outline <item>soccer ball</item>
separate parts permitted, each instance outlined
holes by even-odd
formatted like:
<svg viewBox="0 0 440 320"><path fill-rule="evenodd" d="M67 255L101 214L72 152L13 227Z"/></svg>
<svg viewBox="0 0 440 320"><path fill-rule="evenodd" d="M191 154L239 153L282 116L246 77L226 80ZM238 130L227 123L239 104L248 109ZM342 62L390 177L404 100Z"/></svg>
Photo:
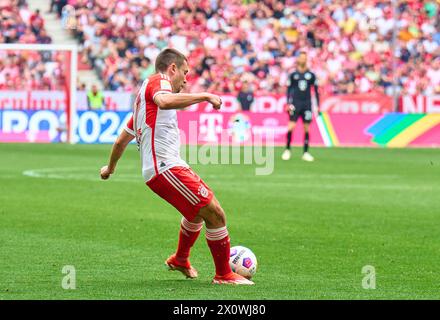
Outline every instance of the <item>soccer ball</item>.
<svg viewBox="0 0 440 320"><path fill-rule="evenodd" d="M255 275L257 268L257 261L256 257L253 252L249 249L245 247L241 246L235 246L230 249L230 256L229 263L231 268L233 272L237 273L247 278L247 279L251 279Z"/></svg>

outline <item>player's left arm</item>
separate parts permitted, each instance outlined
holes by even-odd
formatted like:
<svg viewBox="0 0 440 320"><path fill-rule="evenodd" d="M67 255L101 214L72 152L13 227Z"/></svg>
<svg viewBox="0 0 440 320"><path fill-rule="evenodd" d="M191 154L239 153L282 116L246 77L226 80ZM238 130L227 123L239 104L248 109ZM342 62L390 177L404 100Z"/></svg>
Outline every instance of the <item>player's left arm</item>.
<svg viewBox="0 0 440 320"><path fill-rule="evenodd" d="M320 101L319 92L318 81L315 74L314 73L313 80L314 80L313 83L317 105L317 110L319 114L320 111Z"/></svg>
<svg viewBox="0 0 440 320"><path fill-rule="evenodd" d="M112 173L114 173L117 163L123 154L127 146L135 137L135 136L129 133L127 129L122 130L122 131L113 145L112 150L110 156L108 165L101 168L100 173L102 179L105 180L109 178Z"/></svg>
<svg viewBox="0 0 440 320"><path fill-rule="evenodd" d="M287 98L287 104L291 104L293 95L294 94L293 81L293 74L290 74L289 77L287 84L287 94L286 92Z"/></svg>
<svg viewBox="0 0 440 320"><path fill-rule="evenodd" d="M293 73L289 75L289 77L287 85L287 111L289 112L293 112L295 108L295 107L292 102L294 93L294 78Z"/></svg>

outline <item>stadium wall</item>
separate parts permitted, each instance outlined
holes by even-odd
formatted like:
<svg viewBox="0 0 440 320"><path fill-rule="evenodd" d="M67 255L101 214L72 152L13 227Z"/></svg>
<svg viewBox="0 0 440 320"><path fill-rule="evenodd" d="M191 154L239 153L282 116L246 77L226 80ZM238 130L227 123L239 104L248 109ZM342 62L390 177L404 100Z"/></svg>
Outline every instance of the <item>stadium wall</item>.
<svg viewBox="0 0 440 320"><path fill-rule="evenodd" d="M315 145L330 146L429 147L440 147L440 114L419 114L397 113L371 114L333 114L324 112L313 121L311 127L311 143ZM179 128L181 128L183 144L242 144L246 145L263 143L267 141L273 141L274 145L284 146L288 119L283 113L224 112L220 113L193 111L178 111ZM61 111L49 110L0 110L0 142L36 142L41 143L66 142L65 112ZM76 116L78 125L74 135L74 143L113 143L132 113L125 111L77 111ZM302 126L299 126L294 135L294 141L301 142L303 137Z"/></svg>
<svg viewBox="0 0 440 320"><path fill-rule="evenodd" d="M391 97L383 94L372 93L374 94L353 94L326 96L321 97L321 111L332 113L356 113L369 114L393 112L393 103ZM64 110L66 106L66 95L65 91L43 91L39 90L29 91L24 90L20 91L2 90L0 93L0 110ZM404 96L399 98L399 112L410 113L440 113L440 95L424 96L421 95L417 96ZM285 95L256 95L254 104L252 106L252 111L266 113L284 113L286 103L286 99ZM107 111L130 111L134 97L131 93L110 91L103 91ZM224 103L221 112L235 112L239 111L239 103L234 95L230 95L220 94ZM87 96L85 91L77 91L77 110L87 110ZM210 111L209 105L201 103L188 108L189 111Z"/></svg>
<svg viewBox="0 0 440 320"><path fill-rule="evenodd" d="M440 96L424 97L402 97L400 110L407 112L390 113L391 98L381 95L346 95L344 96L324 97L321 104L322 114L314 119L311 126L311 143L315 145L330 146L431 147L440 147ZM182 131L182 144L258 144L269 140L276 145L284 145L288 118L285 111L286 97L274 95L257 96L251 111L241 112L236 98L231 95L223 95L224 106L220 112L216 111L207 103L198 104L178 113L179 125ZM66 141L66 107L63 92L25 91L0 91L0 142L32 142L49 143ZM73 143L113 143L130 116L132 97L130 93L105 92L106 110L98 111L87 110L86 92L78 92L77 112L73 116L77 122ZM294 132L294 142L301 142L303 134L301 125Z"/></svg>

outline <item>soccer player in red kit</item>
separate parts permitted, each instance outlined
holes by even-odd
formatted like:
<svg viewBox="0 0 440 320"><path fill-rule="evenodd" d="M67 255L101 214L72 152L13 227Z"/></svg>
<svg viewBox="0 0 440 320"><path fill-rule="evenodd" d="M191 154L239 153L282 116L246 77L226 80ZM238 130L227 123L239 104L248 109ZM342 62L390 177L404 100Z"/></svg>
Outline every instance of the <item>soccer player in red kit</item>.
<svg viewBox="0 0 440 320"><path fill-rule="evenodd" d="M222 103L219 96L208 93L197 93L193 94L179 93L186 84L186 75L189 71L187 58L176 49L164 49L158 56L155 63L156 74L144 81L136 99L132 117L113 145L108 165L101 168L101 179L108 179L115 169L117 163L129 142L136 138L140 153L142 165L142 174L149 188L172 205L183 215L179 236L178 247L176 253L170 256L165 262L169 269L179 271L189 278L194 278L198 276L197 270L192 267L189 260L190 251L200 233L204 221L206 228L206 239L215 263L216 274L212 282L216 284L229 284L252 285L253 282L233 272L229 266L230 246L230 241L226 224L225 213L211 190L197 174L193 172L186 162L180 158L180 140L176 109L181 109L205 101L211 103L216 110L220 109Z"/></svg>

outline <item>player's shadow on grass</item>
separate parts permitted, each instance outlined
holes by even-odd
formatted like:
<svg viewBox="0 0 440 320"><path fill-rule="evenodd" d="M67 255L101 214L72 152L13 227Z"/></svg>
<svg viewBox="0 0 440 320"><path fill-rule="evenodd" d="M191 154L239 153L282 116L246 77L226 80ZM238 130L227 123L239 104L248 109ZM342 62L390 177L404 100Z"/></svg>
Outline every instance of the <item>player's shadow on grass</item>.
<svg viewBox="0 0 440 320"><path fill-rule="evenodd" d="M166 289L173 288L188 288L188 286L199 289L204 288L212 288L211 280L191 279L187 279L181 278L183 279L154 279L141 281L136 283L137 285L147 287L162 288Z"/></svg>
<svg viewBox="0 0 440 320"><path fill-rule="evenodd" d="M205 290L209 292L214 289L222 291L234 289L236 291L240 289L245 290L254 289L253 286L238 286L242 288L226 285L222 286L216 285L211 283L212 279L208 278L204 279L183 279L154 279L141 281L136 283L135 287L139 286L145 288L153 288L156 290L160 290L172 294L173 292L180 293L185 292L185 299L191 299L193 295L195 296L199 296L201 292Z"/></svg>

